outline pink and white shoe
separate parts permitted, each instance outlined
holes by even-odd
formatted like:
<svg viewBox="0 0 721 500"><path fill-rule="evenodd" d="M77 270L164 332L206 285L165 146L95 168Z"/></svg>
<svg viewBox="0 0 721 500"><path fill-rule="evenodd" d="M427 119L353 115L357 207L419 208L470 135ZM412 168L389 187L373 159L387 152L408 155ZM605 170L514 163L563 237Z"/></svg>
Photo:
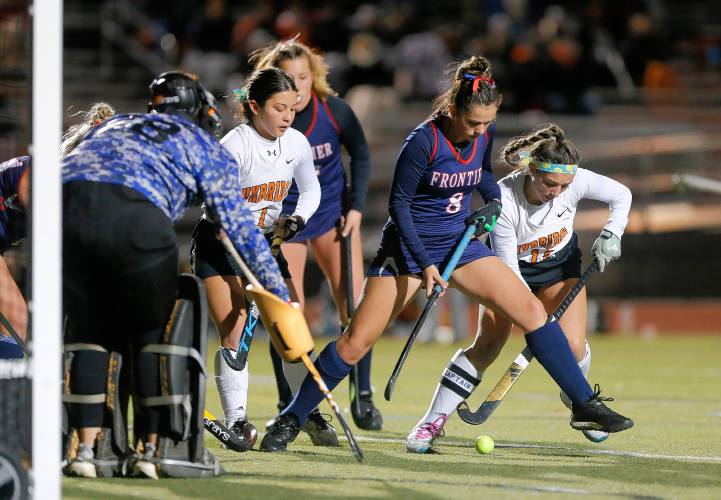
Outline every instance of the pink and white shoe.
<svg viewBox="0 0 721 500"><path fill-rule="evenodd" d="M406 439L406 448L407 452L411 453L426 454L432 449L434 441L439 437L443 437L445 434L443 427L449 416L444 414L439 414L438 418L432 422L425 422L418 425L412 429Z"/></svg>

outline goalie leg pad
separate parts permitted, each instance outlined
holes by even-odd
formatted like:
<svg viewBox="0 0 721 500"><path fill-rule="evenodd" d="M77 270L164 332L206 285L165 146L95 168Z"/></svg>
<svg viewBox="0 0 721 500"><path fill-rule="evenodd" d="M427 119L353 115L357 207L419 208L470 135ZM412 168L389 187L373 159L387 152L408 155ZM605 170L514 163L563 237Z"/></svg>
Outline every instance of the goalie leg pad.
<svg viewBox="0 0 721 500"><path fill-rule="evenodd" d="M196 276L182 275L179 281L179 296L164 332L160 343L144 345L137 355L138 374L156 369L159 376L158 383L153 387L144 387L138 401L143 411L160 409L158 431L159 437L155 456L142 458L155 465L158 475L170 477L210 477L220 475L223 471L216 457L206 450L203 443L204 424L203 419L206 374L205 363L208 314L205 293L202 283Z"/></svg>
<svg viewBox="0 0 721 500"><path fill-rule="evenodd" d="M126 476L131 453L128 444L127 435L126 406L121 394L121 380L122 356L116 352L108 352L104 347L97 344L81 343L65 344L64 350L65 380L63 391L63 402L69 414L69 433L80 427L100 427L101 431L96 439L93 458L89 460L94 466L98 477ZM66 459L71 462L77 452L76 446L68 446Z"/></svg>

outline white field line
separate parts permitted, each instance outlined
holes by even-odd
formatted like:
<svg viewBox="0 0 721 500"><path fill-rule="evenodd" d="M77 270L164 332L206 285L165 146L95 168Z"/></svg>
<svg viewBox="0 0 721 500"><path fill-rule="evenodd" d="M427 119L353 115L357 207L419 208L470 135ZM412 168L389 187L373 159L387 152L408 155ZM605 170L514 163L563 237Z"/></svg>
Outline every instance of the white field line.
<svg viewBox="0 0 721 500"><path fill-rule="evenodd" d="M531 449L560 450L578 453L579 452L590 454L612 456L641 458L655 460L668 460L712 462L721 462L721 456L668 455L629 451L618 451L602 449L573 448L569 447L539 445L505 442L495 442L496 448ZM405 440L394 438L383 438L360 436L355 437L360 442L380 442L405 444ZM441 446L446 446L462 448L473 448L469 439L469 443L449 442L441 442Z"/></svg>

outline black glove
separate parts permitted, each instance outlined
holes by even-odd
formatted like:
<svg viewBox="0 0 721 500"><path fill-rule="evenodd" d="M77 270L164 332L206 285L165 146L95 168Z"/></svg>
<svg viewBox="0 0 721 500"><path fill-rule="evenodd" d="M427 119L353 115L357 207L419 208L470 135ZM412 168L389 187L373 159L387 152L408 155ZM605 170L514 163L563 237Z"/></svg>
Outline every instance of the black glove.
<svg viewBox="0 0 721 500"><path fill-rule="evenodd" d="M275 221L274 238L281 237L283 241L287 241L291 239L306 226L302 217L295 215L291 216L283 214Z"/></svg>
<svg viewBox="0 0 721 500"><path fill-rule="evenodd" d="M493 199L484 206L474 211L466 220L466 225L472 225L477 224L476 236L480 236L485 232L492 232L498 219L500 216L502 209L502 205L500 201L496 199Z"/></svg>

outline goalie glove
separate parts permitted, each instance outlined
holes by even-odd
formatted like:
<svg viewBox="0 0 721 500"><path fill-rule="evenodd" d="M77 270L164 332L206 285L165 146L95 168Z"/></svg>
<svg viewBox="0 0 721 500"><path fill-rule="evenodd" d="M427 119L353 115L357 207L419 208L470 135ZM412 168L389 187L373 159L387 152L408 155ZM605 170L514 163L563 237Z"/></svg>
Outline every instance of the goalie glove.
<svg viewBox="0 0 721 500"><path fill-rule="evenodd" d="M617 236L609 231L604 229L594 243L592 247L592 253L598 262L599 272L603 272L607 264L621 256L621 239Z"/></svg>

